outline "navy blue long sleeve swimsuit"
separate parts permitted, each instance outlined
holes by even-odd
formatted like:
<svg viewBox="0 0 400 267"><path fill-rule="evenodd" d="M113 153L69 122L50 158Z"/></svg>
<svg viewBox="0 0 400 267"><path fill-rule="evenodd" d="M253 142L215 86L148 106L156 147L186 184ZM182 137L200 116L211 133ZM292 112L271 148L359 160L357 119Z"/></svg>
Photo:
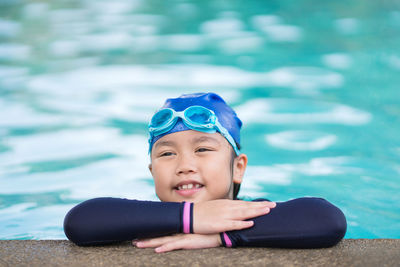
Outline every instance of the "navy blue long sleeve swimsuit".
<svg viewBox="0 0 400 267"><path fill-rule="evenodd" d="M172 202L159 202L134 200L114 198L96 198L84 202L71 209L66 216L64 222L64 231L69 240L78 245L99 245L136 239L170 235L183 232L183 214L184 203ZM251 219L255 222L253 227L242 230L230 231L220 235L224 246L231 246L297 248L316 248L333 246L339 242L345 234L347 225L345 217L341 210L324 199L307 197L283 202L277 202L277 206L271 210L268 214ZM193 216L192 205L190 215Z"/></svg>

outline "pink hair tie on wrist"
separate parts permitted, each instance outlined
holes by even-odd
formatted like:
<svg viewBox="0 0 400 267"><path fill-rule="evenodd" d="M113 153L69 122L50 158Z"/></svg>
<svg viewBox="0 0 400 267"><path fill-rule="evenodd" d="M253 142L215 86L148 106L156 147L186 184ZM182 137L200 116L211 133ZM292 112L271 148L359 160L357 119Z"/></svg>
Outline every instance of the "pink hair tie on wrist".
<svg viewBox="0 0 400 267"><path fill-rule="evenodd" d="M184 202L183 213L183 233L188 234L190 233L190 226L191 222L190 221L191 203L187 202Z"/></svg>

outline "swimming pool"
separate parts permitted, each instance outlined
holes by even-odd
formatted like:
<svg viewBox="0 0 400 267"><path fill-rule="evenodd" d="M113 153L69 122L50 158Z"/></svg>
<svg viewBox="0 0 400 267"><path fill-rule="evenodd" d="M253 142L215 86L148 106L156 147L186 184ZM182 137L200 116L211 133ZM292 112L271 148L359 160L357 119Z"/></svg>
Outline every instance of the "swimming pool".
<svg viewBox="0 0 400 267"><path fill-rule="evenodd" d="M156 200L148 169L146 124L149 118L167 97L173 97L185 92L212 91L219 93L233 106L244 123L242 134L243 152L249 155L249 165L240 194L243 198L265 197L277 201L304 196L321 196L343 209L348 221L347 238L400 238L400 232L400 134L400 48L400 7L397 1L344 1L326 2L306 0L298 1L235 1L125 1L60 1L24 3L14 0L0 2L0 239L65 239L62 224L65 213L77 203L93 197L108 196Z"/></svg>

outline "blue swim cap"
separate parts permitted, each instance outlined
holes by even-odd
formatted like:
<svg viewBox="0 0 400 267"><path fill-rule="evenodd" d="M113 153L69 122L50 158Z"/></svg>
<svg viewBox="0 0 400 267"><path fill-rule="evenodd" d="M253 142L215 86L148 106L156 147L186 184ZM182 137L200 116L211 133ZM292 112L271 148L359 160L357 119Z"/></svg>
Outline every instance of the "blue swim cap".
<svg viewBox="0 0 400 267"><path fill-rule="evenodd" d="M240 131L242 123L233 109L227 105L225 101L218 95L214 93L195 93L193 94L184 94L177 98L171 98L167 99L161 109L166 108L170 108L178 112L182 111L191 106L202 106L213 111L217 117L220 123L229 133L237 144L240 145ZM192 130L184 124L180 118L179 118L177 122L173 128L169 131L161 135L154 137L150 142L150 149L156 141L165 135L181 131Z"/></svg>

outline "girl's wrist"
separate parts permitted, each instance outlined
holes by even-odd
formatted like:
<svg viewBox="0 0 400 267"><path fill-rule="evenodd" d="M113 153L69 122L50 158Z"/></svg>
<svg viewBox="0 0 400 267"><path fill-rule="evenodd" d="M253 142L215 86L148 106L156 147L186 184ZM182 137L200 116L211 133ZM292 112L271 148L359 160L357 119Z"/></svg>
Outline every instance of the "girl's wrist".
<svg viewBox="0 0 400 267"><path fill-rule="evenodd" d="M221 235L219 234L216 235L217 238L218 246L223 246L223 243L221 239Z"/></svg>

